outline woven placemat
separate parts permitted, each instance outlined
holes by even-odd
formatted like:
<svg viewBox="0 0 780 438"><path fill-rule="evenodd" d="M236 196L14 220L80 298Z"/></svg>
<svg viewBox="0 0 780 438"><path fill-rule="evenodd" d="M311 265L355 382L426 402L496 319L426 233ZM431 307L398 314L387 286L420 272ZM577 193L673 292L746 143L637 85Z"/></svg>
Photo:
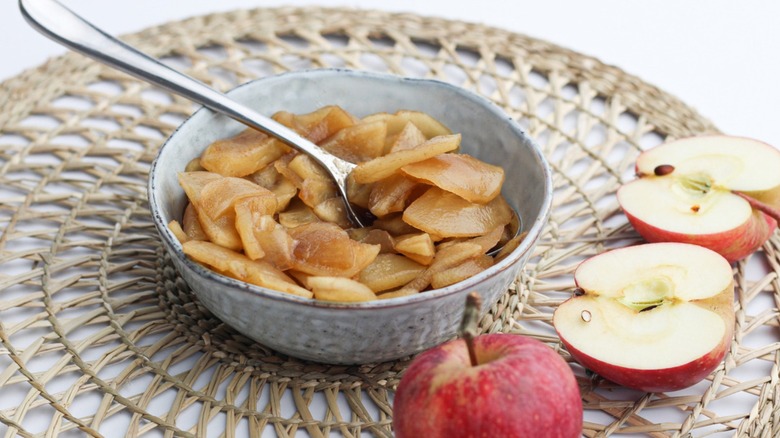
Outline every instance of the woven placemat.
<svg viewBox="0 0 780 438"><path fill-rule="evenodd" d="M163 140L195 108L191 104L70 53L3 83L0 93L0 433L25 436L258 436L264 431L287 437L304 430L311 436L391 435L392 392L409 360L350 367L321 365L285 357L246 339L213 317L200 305L166 259L149 216L145 187L150 163ZM264 75L302 68L344 67L442 79L483 94L514 115L541 144L555 172L554 212L534 257L509 291L481 322L482 331L525 333L548 342L568 360L550 325L552 310L571 293L573 268L585 257L639 240L617 208L614 193L620 182L630 179L636 152L670 138L717 130L684 103L616 68L545 42L485 26L410 15L338 9L280 8L218 14L172 23L126 37L128 41L222 90ZM705 382L674 394L647 394L616 387L571 364L579 377L585 403L585 436L605 436L622 433L638 436L780 436L779 375L780 238L777 233L750 261L735 265L737 288L735 341L723 364Z"/></svg>

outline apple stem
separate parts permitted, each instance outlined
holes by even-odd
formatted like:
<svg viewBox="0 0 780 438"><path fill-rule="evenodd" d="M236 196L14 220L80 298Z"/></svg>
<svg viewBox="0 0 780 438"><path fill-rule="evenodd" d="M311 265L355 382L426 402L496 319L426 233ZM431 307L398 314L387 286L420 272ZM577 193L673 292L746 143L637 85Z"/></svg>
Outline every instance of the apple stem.
<svg viewBox="0 0 780 438"><path fill-rule="evenodd" d="M475 292L471 292L466 298L466 303L460 328L460 333L466 344L468 350L471 366L477 366L478 364L474 343L474 339L476 335L477 327L481 305L481 297Z"/></svg>
<svg viewBox="0 0 780 438"><path fill-rule="evenodd" d="M752 208L756 209L773 218L780 224L780 210L776 209L771 206L756 199L744 193L737 191L731 191L735 194L746 200Z"/></svg>

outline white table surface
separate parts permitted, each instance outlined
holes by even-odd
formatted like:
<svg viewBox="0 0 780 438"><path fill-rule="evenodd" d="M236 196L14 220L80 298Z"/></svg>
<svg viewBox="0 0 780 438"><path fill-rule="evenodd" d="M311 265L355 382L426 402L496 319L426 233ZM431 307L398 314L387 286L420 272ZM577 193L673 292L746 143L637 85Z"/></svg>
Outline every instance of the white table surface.
<svg viewBox="0 0 780 438"><path fill-rule="evenodd" d="M135 0L131 2L96 0L65 0L65 4L113 34L131 33L153 25L204 13L263 6L308 5L334 6L407 12L481 23L543 39L598 58L606 63L615 65L676 96L696 109L726 133L754 137L780 148L780 2L773 0L754 0L742 2L723 0L701 2L674 0L593 0L589 1L569 0L516 1L412 0L321 0L317 1L203 0ZM64 49L35 32L19 16L16 0L3 0L0 4L0 82L42 63L48 58L64 53Z"/></svg>

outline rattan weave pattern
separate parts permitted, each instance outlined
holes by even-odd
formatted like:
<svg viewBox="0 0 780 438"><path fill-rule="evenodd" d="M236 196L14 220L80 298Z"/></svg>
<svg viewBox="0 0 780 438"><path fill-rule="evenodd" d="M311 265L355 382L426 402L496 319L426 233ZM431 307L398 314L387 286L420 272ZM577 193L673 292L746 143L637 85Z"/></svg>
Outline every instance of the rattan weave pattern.
<svg viewBox="0 0 780 438"><path fill-rule="evenodd" d="M311 436L391 435L391 394L409 360L350 367L315 364L281 356L240 336L201 307L164 256L149 215L145 189L150 162L164 139L194 108L191 104L70 53L0 85L0 389L0 431L6 436L258 436L269 428L282 437L305 431ZM617 208L614 193L620 182L630 178L636 152L670 138L717 130L713 125L678 100L615 67L542 41L485 26L412 15L343 9L279 8L223 13L171 23L126 37L128 42L165 59L218 88L226 89L256 77L300 68L343 67L439 78L482 93L514 115L541 144L555 172L554 213L533 259L504 297L481 322L482 331L526 333L560 347L550 324L552 310L571 293L573 267L586 256L639 241ZM780 332L780 237L777 233L750 261L735 265L737 325L735 341L723 365L703 383L675 394L644 394L617 388L572 364L580 378L586 407L586 437L628 433L644 436L780 436Z"/></svg>

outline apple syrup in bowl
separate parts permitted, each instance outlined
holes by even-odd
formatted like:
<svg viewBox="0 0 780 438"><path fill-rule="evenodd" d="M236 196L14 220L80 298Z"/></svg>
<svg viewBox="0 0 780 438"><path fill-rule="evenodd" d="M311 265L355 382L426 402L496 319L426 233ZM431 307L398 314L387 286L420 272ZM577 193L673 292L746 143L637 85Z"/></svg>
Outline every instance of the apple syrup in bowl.
<svg viewBox="0 0 780 438"><path fill-rule="evenodd" d="M401 358L442 343L456 334L465 296L474 290L483 297L482 315L503 295L531 254L549 214L552 197L551 172L538 147L500 108L483 98L447 83L344 70L309 70L268 77L238 87L228 95L302 133L332 153L359 163L349 181L350 200L378 217L370 227L351 229L331 183L306 155L292 153L287 147L210 110L200 110L184 123L162 147L152 167L149 186L150 204L155 224L177 270L205 306L226 323L252 339L290 356L330 363L367 363ZM222 153L233 148L248 151L227 159ZM505 247L495 258L485 254L498 244ZM262 153L244 145L258 143Z"/></svg>

